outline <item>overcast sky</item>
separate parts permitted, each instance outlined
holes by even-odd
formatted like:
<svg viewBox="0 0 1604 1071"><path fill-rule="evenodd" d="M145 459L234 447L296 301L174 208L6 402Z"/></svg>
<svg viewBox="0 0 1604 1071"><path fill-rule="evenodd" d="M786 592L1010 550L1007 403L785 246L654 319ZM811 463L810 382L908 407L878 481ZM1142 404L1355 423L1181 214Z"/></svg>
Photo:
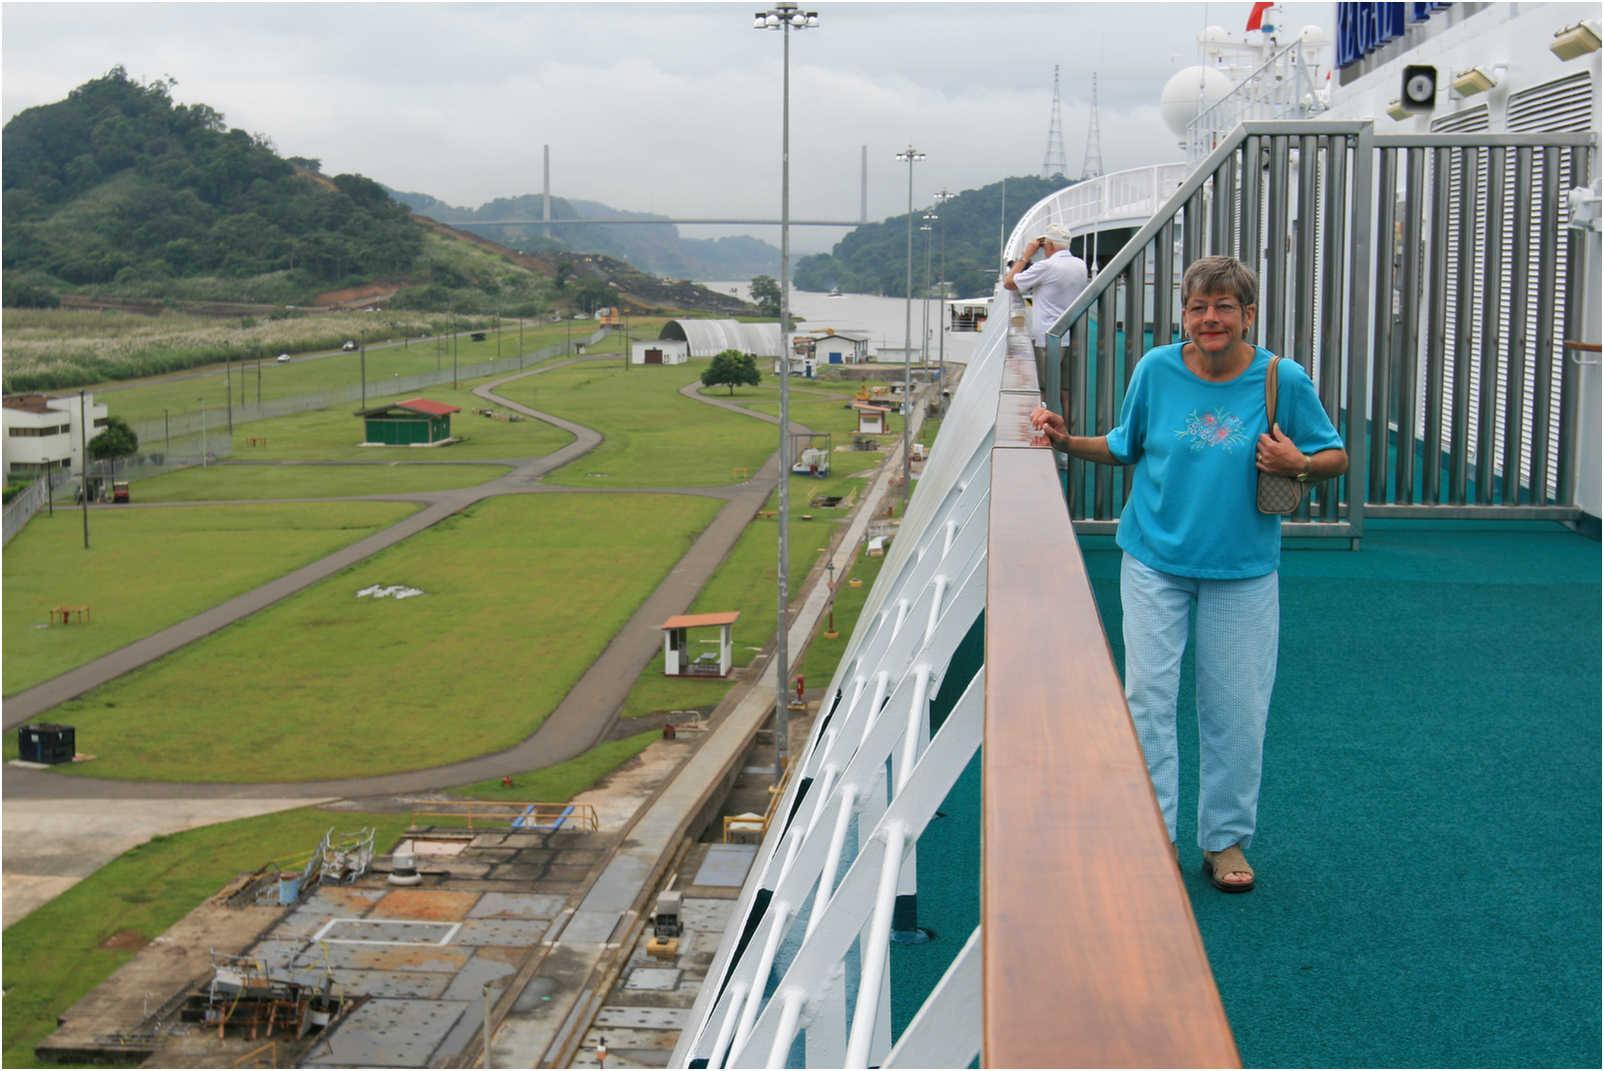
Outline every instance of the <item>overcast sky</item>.
<svg viewBox="0 0 1604 1071"><path fill-rule="evenodd" d="M469 207L542 189L542 145L551 145L553 194L677 216L778 217L782 34L751 29L756 2L661 4L147 4L5 3L0 14L0 103L6 120L25 108L60 100L74 87L120 63L138 80L172 76L177 101L209 103L233 126L268 136L282 154L316 157L329 175L354 170L389 185ZM944 186L955 191L1041 170L1047 145L1054 64L1061 64L1062 128L1070 174L1079 174L1086 152L1092 73L1097 72L1102 155L1105 171L1181 157L1156 110L1159 91L1172 73L1196 61L1196 34L1210 22L1240 32L1251 3L900 4L820 2L820 28L791 33L791 190L793 218L858 218L861 146L868 146L869 219L900 213L907 203L907 169L893 155L910 143L928 155L913 173L916 205ZM1333 26L1334 4L1287 5L1285 24ZM844 232L801 228L792 231L798 252L827 248ZM689 227L687 237L725 232ZM754 233L777 242L777 227Z"/></svg>

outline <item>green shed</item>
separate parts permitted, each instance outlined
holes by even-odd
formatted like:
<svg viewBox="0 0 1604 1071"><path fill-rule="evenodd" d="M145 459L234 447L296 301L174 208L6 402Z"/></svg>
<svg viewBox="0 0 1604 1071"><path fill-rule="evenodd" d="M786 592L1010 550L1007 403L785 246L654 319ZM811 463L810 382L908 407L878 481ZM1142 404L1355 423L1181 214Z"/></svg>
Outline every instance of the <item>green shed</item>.
<svg viewBox="0 0 1604 1071"><path fill-rule="evenodd" d="M458 407L421 398L415 398L396 403L358 411L355 415L364 419L364 443L380 445L436 445L452 439L450 420L451 414L461 411Z"/></svg>

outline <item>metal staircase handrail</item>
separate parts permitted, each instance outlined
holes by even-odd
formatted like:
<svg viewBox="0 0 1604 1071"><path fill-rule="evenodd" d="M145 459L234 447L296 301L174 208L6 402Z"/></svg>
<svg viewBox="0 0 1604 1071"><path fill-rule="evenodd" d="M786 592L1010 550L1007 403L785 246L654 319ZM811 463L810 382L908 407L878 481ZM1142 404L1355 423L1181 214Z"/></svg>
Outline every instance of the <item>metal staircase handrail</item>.
<svg viewBox="0 0 1604 1071"><path fill-rule="evenodd" d="M1286 120L1254 120L1239 124L1213 152L1203 160L1145 224L1124 244L1116 255L1103 267L1047 333L1049 349L1060 345L1070 325L1083 316L1141 252L1235 152L1250 135L1354 135L1373 125L1367 121Z"/></svg>

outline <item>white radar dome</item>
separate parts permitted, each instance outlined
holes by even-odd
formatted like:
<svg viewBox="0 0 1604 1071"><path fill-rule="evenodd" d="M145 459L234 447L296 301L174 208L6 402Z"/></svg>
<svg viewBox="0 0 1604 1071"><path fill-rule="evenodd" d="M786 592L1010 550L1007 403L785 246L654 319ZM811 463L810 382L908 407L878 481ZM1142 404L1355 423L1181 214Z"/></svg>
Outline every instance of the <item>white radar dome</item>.
<svg viewBox="0 0 1604 1071"><path fill-rule="evenodd" d="M1297 37L1300 43L1308 47L1320 47L1331 44L1331 37L1320 25L1310 24L1301 29Z"/></svg>
<svg viewBox="0 0 1604 1071"><path fill-rule="evenodd" d="M1184 134L1188 124L1201 112L1227 95L1233 87L1232 80L1216 68L1193 66L1180 71L1169 80L1162 89L1159 102L1161 116L1172 132L1178 136Z"/></svg>

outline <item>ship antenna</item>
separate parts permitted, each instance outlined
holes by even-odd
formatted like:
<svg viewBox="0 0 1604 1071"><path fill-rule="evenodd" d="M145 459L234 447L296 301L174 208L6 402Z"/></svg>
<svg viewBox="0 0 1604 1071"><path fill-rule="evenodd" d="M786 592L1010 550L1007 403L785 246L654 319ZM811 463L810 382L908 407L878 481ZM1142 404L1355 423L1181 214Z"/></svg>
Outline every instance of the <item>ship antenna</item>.
<svg viewBox="0 0 1604 1071"><path fill-rule="evenodd" d="M1050 121L1046 148L1041 175L1043 179L1061 178L1067 175L1067 163L1062 128L1059 83L1060 66L1055 64L1053 70L1053 85Z"/></svg>

